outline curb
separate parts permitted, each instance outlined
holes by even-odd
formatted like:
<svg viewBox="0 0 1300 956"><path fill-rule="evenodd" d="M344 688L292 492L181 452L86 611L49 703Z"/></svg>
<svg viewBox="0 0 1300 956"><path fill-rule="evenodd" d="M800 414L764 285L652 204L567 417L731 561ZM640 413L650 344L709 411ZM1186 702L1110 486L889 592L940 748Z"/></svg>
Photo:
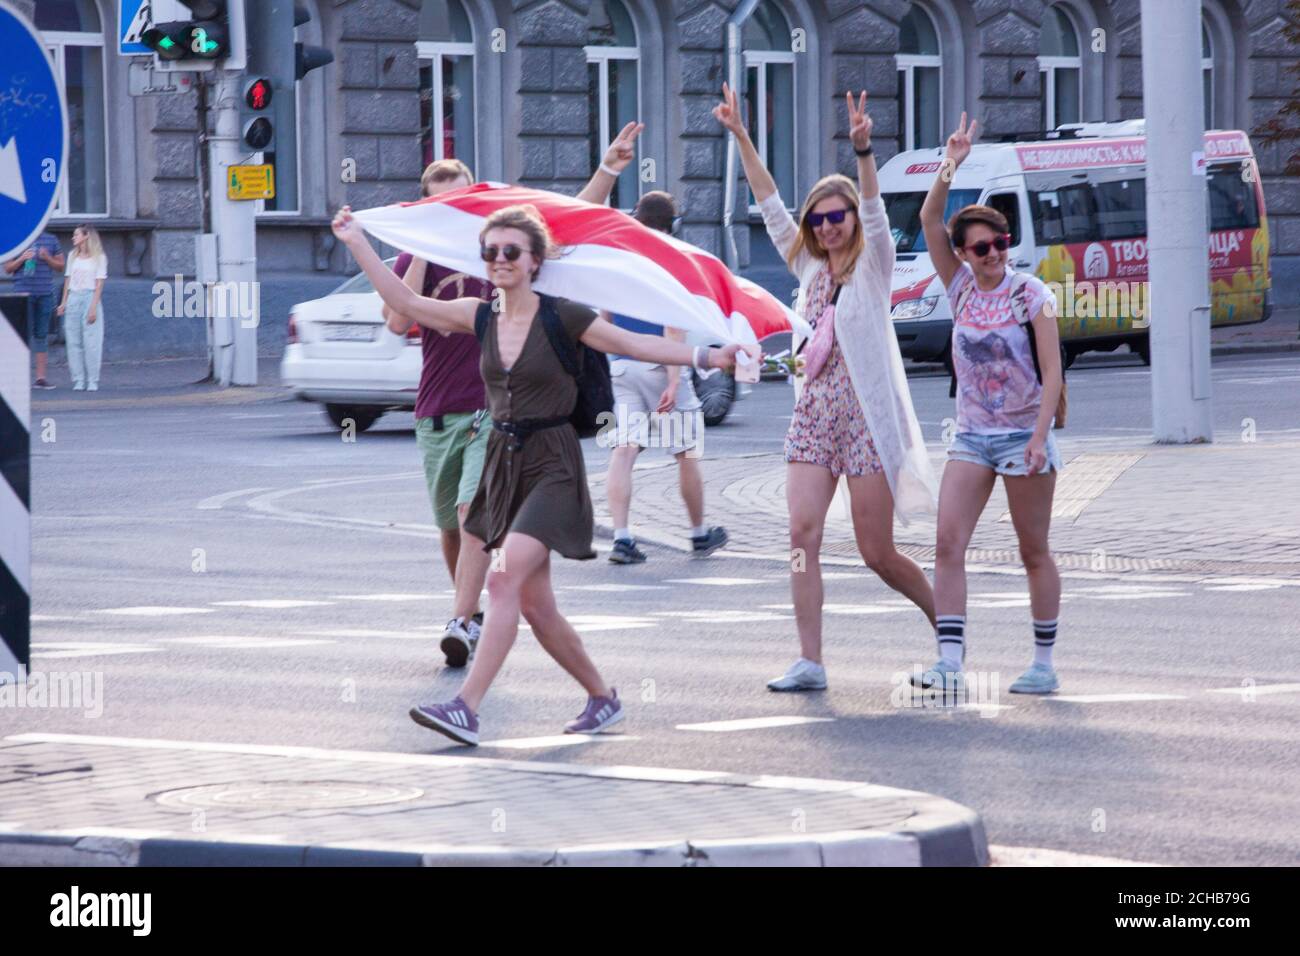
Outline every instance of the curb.
<svg viewBox="0 0 1300 956"><path fill-rule="evenodd" d="M1223 356L1258 353L1284 353L1300 351L1300 341L1283 341L1274 343L1252 343L1213 345L1211 351L1212 356Z"/></svg>
<svg viewBox="0 0 1300 956"><path fill-rule="evenodd" d="M689 866L987 866L991 857L982 820L976 811L932 794L860 782L632 766L605 767L577 764L426 755L318 750L314 748L97 738L75 735L21 734L4 738L8 742L83 743L130 749L143 746L153 749L369 762L383 766L479 767L528 774L578 776L596 780L641 780L679 787L703 785L815 793L839 793L861 800L865 811L876 801L908 801L901 822L868 829L843 829L818 833L784 833L724 839L693 838L667 843L658 841L505 847L481 845L415 844L390 840L340 843L301 843L231 834L228 838L184 838L165 831L85 828L39 832L0 829L0 866L190 867L201 866L475 866L609 867Z"/></svg>

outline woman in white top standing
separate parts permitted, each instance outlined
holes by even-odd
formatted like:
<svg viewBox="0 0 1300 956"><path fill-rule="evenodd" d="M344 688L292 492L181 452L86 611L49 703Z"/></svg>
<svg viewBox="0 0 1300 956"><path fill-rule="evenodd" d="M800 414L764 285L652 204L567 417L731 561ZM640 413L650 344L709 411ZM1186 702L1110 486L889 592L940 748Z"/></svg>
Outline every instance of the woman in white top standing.
<svg viewBox="0 0 1300 956"><path fill-rule="evenodd" d="M890 290L894 259L894 242L880 195L870 137L872 126L863 91L858 102L847 92L849 136L857 157L858 184L839 173L821 178L804 200L798 225L789 214L744 125L735 92L723 85L723 102L712 111L720 123L736 137L744 169L771 239L800 283L797 309L816 331L804 347L807 382L795 405L785 446L792 563L791 588L802 655L784 675L767 684L774 691L822 690L827 686L822 657L822 609L824 597L819 558L826 516L840 476L847 477L855 539L865 563L888 585L914 602L934 625L933 591L921 567L895 549L892 532L895 511L905 523L909 517L934 512L936 483L913 409L890 316Z"/></svg>
<svg viewBox="0 0 1300 956"><path fill-rule="evenodd" d="M57 313L65 318L65 334L70 372L74 381L73 390L98 391L104 333L104 324L101 302L103 286L107 276L107 260L99 235L93 227L82 224L73 233L73 251L67 261L63 294Z"/></svg>

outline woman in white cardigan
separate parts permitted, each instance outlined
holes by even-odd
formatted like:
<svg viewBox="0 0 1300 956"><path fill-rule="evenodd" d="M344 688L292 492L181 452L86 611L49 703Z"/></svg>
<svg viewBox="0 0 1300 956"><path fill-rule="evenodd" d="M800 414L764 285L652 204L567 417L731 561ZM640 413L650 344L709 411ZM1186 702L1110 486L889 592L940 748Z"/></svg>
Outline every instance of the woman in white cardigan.
<svg viewBox="0 0 1300 956"><path fill-rule="evenodd" d="M819 558L826 516L840 476L847 478L856 543L866 564L888 585L914 602L934 625L934 593L921 567L895 549L892 531L894 513L902 520L935 511L936 483L914 412L890 318L890 291L895 246L879 191L865 91L857 102L847 93L849 136L857 156L858 185L838 174L822 178L804 200L798 225L789 214L745 127L735 92L723 85L723 100L712 113L736 138L748 182L760 208L770 238L800 282L797 310L816 330L803 347L806 383L795 405L785 447L792 564L791 588L802 655L784 676L767 683L775 691L821 690L827 686L822 657L822 608L824 597Z"/></svg>

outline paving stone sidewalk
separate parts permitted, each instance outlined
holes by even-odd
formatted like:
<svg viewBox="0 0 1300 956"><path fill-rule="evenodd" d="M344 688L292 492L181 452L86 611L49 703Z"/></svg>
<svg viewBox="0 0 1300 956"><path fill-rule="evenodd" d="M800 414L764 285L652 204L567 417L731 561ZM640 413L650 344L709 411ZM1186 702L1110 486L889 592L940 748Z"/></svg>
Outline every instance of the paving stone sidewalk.
<svg viewBox="0 0 1300 956"><path fill-rule="evenodd" d="M1109 573L1158 572L1300 578L1300 524L1285 517L1295 512L1294 488L1300 469L1300 440L1245 441L1239 432L1220 434L1215 443L1195 446L1159 446L1146 439L1072 438L1066 429L1056 435L1066 465L1057 484L1050 544L1061 568ZM785 498L785 465L778 454L703 460L708 523L727 526L730 552L788 560L788 513ZM676 468L661 458L635 470L631 524L639 539L686 551L685 513L678 490ZM998 482L972 539L966 561L973 566L1021 566L1002 482ZM830 505L822 552L825 560L860 564L844 494ZM895 522L895 538L900 550L925 564L934 562L935 521L931 518L905 527ZM591 476L597 524L608 534L610 526L603 474ZM945 459L942 446L929 447L932 464L940 475Z"/></svg>
<svg viewBox="0 0 1300 956"><path fill-rule="evenodd" d="M927 794L862 783L631 767L600 767L443 756L32 734L0 739L0 866L11 865L670 865L986 865L989 857L982 821L972 810Z"/></svg>

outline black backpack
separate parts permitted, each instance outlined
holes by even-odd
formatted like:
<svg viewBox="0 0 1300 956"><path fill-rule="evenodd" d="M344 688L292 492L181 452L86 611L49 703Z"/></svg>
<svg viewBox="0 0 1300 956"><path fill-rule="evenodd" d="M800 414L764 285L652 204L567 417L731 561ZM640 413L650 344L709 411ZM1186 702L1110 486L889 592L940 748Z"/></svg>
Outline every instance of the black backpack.
<svg viewBox="0 0 1300 956"><path fill-rule="evenodd" d="M560 300L546 295L540 295L541 304L539 312L545 334L562 366L575 379L577 386L577 398L569 420L580 438L594 437L611 419L600 420L602 415L613 415L614 397L607 355L579 342L575 344L566 333L558 312ZM475 333L481 345L486 335L493 303L484 303L477 308L475 320Z"/></svg>

